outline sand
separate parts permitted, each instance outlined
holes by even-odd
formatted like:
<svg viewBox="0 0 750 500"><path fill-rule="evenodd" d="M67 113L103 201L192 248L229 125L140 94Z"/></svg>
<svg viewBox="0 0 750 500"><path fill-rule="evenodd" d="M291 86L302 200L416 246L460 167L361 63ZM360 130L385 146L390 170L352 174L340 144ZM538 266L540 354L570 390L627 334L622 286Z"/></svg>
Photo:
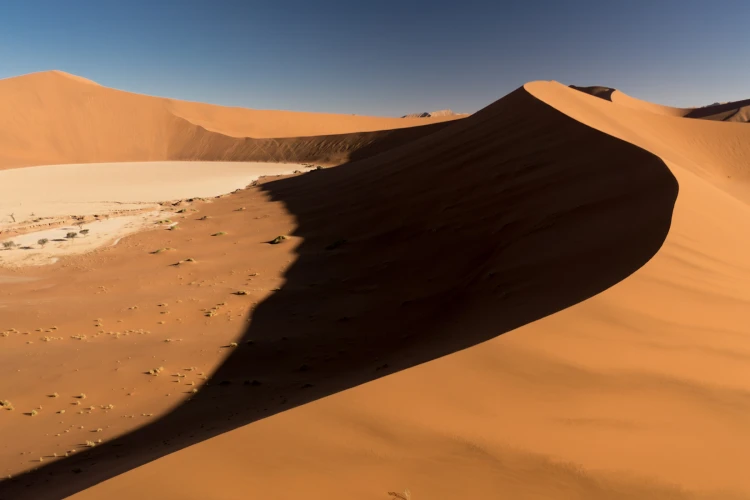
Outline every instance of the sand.
<svg viewBox="0 0 750 500"><path fill-rule="evenodd" d="M750 301L748 134L745 124L663 115L591 96L554 82L533 82L467 118L375 156L333 168L274 179L208 203L196 202L178 230L139 232L94 253L65 257L52 266L7 270L0 293L0 307L8 335L0 338L0 398L13 401L15 411L0 410L0 469L16 478L0 482L0 498L247 498L406 498L410 498L693 499L750 499L746 465L750 460L750 380L748 376Z"/></svg>
<svg viewBox="0 0 750 500"><path fill-rule="evenodd" d="M641 100L628 95L616 89L605 87L582 87L570 86L575 89L610 101L622 106L659 115L731 122L739 122L746 123L750 121L750 100L717 103L700 107L688 108L680 108L660 105Z"/></svg>
<svg viewBox="0 0 750 500"><path fill-rule="evenodd" d="M0 169L37 165L141 161L242 161L338 164L353 158L375 154L395 143L403 144L420 135L426 135L461 116L443 116L432 118L391 118L235 108L141 95L109 88L60 71L49 71L0 80Z"/></svg>

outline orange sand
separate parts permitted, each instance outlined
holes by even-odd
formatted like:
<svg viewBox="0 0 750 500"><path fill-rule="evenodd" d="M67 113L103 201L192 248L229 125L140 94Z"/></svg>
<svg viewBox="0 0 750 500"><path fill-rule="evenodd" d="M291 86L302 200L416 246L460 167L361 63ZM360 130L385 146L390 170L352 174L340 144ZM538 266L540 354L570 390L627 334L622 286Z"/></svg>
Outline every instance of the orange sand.
<svg viewBox="0 0 750 500"><path fill-rule="evenodd" d="M750 280L748 182L750 131L747 125L666 115L588 95L553 82L533 82L467 118L377 156L329 169L273 180L210 203L191 203L197 211L175 231L155 231L128 236L116 247L66 259L42 269L0 270L0 313L9 335L0 339L0 399L12 400L15 411L0 411L0 466L6 474L38 469L0 483L0 498L244 498L367 499L410 498L617 499L750 499L750 429L749 324ZM90 449L81 446L94 437L103 441ZM276 246L267 242L282 234L289 237ZM144 374L161 365L161 375ZM41 405L36 416L22 415Z"/></svg>
<svg viewBox="0 0 750 500"><path fill-rule="evenodd" d="M63 72L51 71L0 80L0 169L20 166L102 162L187 160L220 161L260 161L337 163L348 159L353 152L393 136L388 130L428 125L423 133L430 131L429 125L457 119L462 116L444 116L432 118L390 118L234 108L141 95L108 88ZM313 142L306 136L321 136ZM299 136L306 140L291 140Z"/></svg>

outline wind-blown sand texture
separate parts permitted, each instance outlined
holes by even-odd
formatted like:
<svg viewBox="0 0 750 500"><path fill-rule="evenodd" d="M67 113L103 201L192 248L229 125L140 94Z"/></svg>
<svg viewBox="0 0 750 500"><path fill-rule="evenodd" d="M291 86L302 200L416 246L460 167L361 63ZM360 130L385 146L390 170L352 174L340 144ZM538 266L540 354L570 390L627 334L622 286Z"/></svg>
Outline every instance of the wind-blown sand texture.
<svg viewBox="0 0 750 500"><path fill-rule="evenodd" d="M209 204L193 203L194 215L180 224L181 231L150 231L127 237L115 247L63 259L53 266L7 271L0 293L0 312L10 331L0 341L0 398L13 402L15 411L0 411L0 465L8 474L38 468L0 483L0 498L244 498L367 499L410 498L617 499L750 499L750 419L749 335L750 311L750 210L747 193L750 128L746 124L686 119L598 98L552 82L533 82L479 112L404 145L360 161L262 183Z"/></svg>

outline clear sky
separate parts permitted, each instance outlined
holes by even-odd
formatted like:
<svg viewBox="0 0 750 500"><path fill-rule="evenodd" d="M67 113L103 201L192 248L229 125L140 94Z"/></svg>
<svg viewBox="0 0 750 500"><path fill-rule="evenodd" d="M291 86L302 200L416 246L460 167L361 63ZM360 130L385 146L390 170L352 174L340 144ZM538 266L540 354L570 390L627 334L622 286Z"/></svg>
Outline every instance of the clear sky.
<svg viewBox="0 0 750 500"><path fill-rule="evenodd" d="M668 105L687 106L750 98L750 0L717 0L583 1L573 0L479 1L469 0L393 1L268 0L1 0L0 5L0 78L55 68L89 78L101 84L134 92L244 107L382 115L394 115L445 108L472 113L530 80L557 80L567 84L613 86L637 97Z"/></svg>

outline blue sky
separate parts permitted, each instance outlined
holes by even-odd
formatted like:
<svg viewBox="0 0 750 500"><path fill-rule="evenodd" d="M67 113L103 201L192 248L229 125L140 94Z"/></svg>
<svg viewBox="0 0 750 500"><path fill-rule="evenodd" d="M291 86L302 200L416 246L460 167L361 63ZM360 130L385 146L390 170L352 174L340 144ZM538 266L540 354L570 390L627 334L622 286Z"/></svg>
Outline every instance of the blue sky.
<svg viewBox="0 0 750 500"><path fill-rule="evenodd" d="M0 4L0 78L54 68L80 75L108 86L141 93L244 107L382 115L448 108L472 113L530 80L557 80L567 84L613 86L637 97L669 105L688 106L750 97L750 29L750 1L669 0L602 2L553 0L521 1L380 1L127 0L3 0Z"/></svg>

